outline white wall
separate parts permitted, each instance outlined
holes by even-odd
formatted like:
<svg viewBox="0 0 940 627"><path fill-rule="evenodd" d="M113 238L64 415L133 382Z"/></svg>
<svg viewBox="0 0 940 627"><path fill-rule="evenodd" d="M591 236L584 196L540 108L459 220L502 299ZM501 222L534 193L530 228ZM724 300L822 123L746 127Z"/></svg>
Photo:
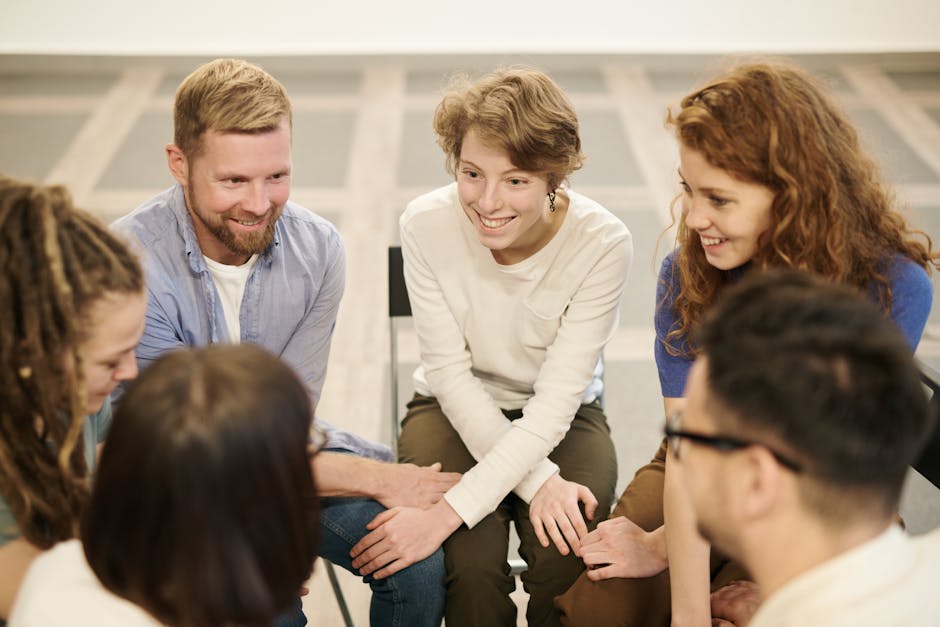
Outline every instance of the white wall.
<svg viewBox="0 0 940 627"><path fill-rule="evenodd" d="M878 52L940 51L940 0L647 0L641 3L630 0L502 0L223 0L0 0L0 53L179 55L224 54L256 55L410 53L720 53L750 51L789 53Z"/></svg>

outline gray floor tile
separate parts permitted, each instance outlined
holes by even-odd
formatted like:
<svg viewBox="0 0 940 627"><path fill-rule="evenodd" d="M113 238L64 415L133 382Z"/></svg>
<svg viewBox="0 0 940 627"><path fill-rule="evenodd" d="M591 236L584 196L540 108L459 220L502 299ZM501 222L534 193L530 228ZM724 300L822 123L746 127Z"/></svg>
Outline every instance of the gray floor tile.
<svg viewBox="0 0 940 627"><path fill-rule="evenodd" d="M655 307L655 294L658 271L662 259L668 251L669 243L665 242L656 247L657 240L662 230L661 220L656 212L651 209L647 211L611 211L624 222L633 235L634 256L623 299L620 321L621 326L651 326Z"/></svg>
<svg viewBox="0 0 940 627"><path fill-rule="evenodd" d="M82 127L88 116L84 114L40 114L36 115L16 114L0 114L0 135L3 139L0 145L0 172L35 180L43 180L60 159L74 137Z"/></svg>
<svg viewBox="0 0 940 627"><path fill-rule="evenodd" d="M186 73L181 73L176 72L165 75L154 92L156 96L168 97L173 97L177 89L188 74ZM196 69L195 64L192 70Z"/></svg>
<svg viewBox="0 0 940 627"><path fill-rule="evenodd" d="M882 167L887 180L895 184L910 183L937 183L940 178L888 124L878 113L870 110L853 110L850 114L859 129L865 149L869 151Z"/></svg>
<svg viewBox="0 0 940 627"><path fill-rule="evenodd" d="M125 188L162 189L172 185L174 181L168 169L164 147L173 141L173 129L172 116L165 112L144 112L130 131L96 186L100 189L121 189Z"/></svg>
<svg viewBox="0 0 940 627"><path fill-rule="evenodd" d="M890 71L886 73L897 86L906 91L940 91L940 71Z"/></svg>
<svg viewBox="0 0 940 627"><path fill-rule="evenodd" d="M451 71L442 70L421 70L407 72L406 85L406 93L411 94L438 94L444 89L447 84Z"/></svg>
<svg viewBox="0 0 940 627"><path fill-rule="evenodd" d="M64 74L60 75L54 74L27 75L21 74L0 74L0 96L64 96L87 95L103 95L110 89L116 79L116 75L108 74L99 75L95 74Z"/></svg>
<svg viewBox="0 0 940 627"><path fill-rule="evenodd" d="M580 130L583 152L588 156L584 167L571 176L572 186L601 185L635 185L644 183L641 172L631 150L630 142L615 111L589 110L580 113Z"/></svg>
<svg viewBox="0 0 940 627"><path fill-rule="evenodd" d="M326 187L344 187L348 166L355 116L354 112L316 112L294 111L293 147L293 166L292 181L294 186L305 187L321 186Z"/></svg>
<svg viewBox="0 0 940 627"><path fill-rule="evenodd" d="M453 179L445 170L445 155L435 141L435 136L431 127L432 113L421 111L407 111L404 115L401 149L398 174L399 184L406 187L424 187L429 190L448 183Z"/></svg>
<svg viewBox="0 0 940 627"><path fill-rule="evenodd" d="M940 109L936 108L930 109L925 109L925 111L930 118L931 118L938 127L940 127Z"/></svg>
<svg viewBox="0 0 940 627"><path fill-rule="evenodd" d="M605 388L605 410L618 457L618 496L630 481L636 470L648 462L653 457L662 438L662 428L664 421L662 399L655 365L653 361L608 361L606 365Z"/></svg>
<svg viewBox="0 0 940 627"><path fill-rule="evenodd" d="M361 74L357 72L333 73L314 73L306 74L281 72L274 76L283 84L288 94L292 96L313 95L354 95L359 93L362 81Z"/></svg>
<svg viewBox="0 0 940 627"><path fill-rule="evenodd" d="M685 94L702 85L714 74L709 70L693 71L658 70L652 70L648 72L648 77L655 91L666 93L680 93Z"/></svg>
<svg viewBox="0 0 940 627"><path fill-rule="evenodd" d="M605 93L607 90L607 85L599 69L595 68L587 68L576 70L553 70L549 67L546 71L566 92L573 93Z"/></svg>

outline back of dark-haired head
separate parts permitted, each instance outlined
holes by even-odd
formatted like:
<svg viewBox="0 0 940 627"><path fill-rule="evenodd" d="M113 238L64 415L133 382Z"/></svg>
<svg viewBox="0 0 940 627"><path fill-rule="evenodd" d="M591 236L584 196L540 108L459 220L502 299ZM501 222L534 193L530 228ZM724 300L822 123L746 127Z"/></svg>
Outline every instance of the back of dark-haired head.
<svg viewBox="0 0 940 627"><path fill-rule="evenodd" d="M82 527L86 557L105 587L149 611L164 623L180 626L267 625L291 602L310 573L317 549L319 504L315 492L308 445L313 413L306 389L287 365L261 348L245 344L178 350L160 358L129 386L116 413L100 463L92 501Z"/></svg>
<svg viewBox="0 0 940 627"><path fill-rule="evenodd" d="M42 548L77 535L80 515L88 500L88 478L81 437L87 405L81 344L87 337L87 328L93 307L107 296L142 293L145 279L139 262L126 244L97 219L74 206L71 195L64 186L45 186L0 175L0 379L0 492L9 504L22 537Z"/></svg>
<svg viewBox="0 0 940 627"><path fill-rule="evenodd" d="M796 270L771 270L753 273L725 293L707 318L698 337L707 362L709 396L720 410L714 413L721 426L780 446L804 466L807 479L825 487L809 499L816 510L827 508L821 494L864 494L886 513L895 512L906 471L924 445L929 428L927 399L910 349L899 329L856 290Z"/></svg>

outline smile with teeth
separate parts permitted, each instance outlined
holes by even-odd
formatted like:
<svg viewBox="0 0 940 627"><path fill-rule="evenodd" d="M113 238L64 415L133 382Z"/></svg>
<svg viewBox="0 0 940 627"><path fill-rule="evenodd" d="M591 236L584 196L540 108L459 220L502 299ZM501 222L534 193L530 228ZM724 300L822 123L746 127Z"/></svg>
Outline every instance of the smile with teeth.
<svg viewBox="0 0 940 627"><path fill-rule="evenodd" d="M248 227L254 226L264 221L264 218L260 218L255 220L244 220L232 219L240 225Z"/></svg>
<svg viewBox="0 0 940 627"><path fill-rule="evenodd" d="M514 217L510 217L493 219L486 218L480 215L480 220L483 225L487 228L494 229L499 228L509 223Z"/></svg>
<svg viewBox="0 0 940 627"><path fill-rule="evenodd" d="M714 246L726 241L726 238L709 237L702 235L700 235L701 241L704 246Z"/></svg>

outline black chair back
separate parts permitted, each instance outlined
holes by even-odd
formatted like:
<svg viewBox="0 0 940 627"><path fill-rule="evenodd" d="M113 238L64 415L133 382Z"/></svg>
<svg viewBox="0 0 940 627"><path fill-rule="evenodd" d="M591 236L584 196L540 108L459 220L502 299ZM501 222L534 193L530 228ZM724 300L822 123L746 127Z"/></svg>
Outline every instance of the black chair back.
<svg viewBox="0 0 940 627"><path fill-rule="evenodd" d="M940 488L940 430L935 423L940 416L940 377L940 372L920 361L919 363L922 381L931 391L930 409L934 419L934 428L930 439L919 459L914 465L915 469L935 486Z"/></svg>

